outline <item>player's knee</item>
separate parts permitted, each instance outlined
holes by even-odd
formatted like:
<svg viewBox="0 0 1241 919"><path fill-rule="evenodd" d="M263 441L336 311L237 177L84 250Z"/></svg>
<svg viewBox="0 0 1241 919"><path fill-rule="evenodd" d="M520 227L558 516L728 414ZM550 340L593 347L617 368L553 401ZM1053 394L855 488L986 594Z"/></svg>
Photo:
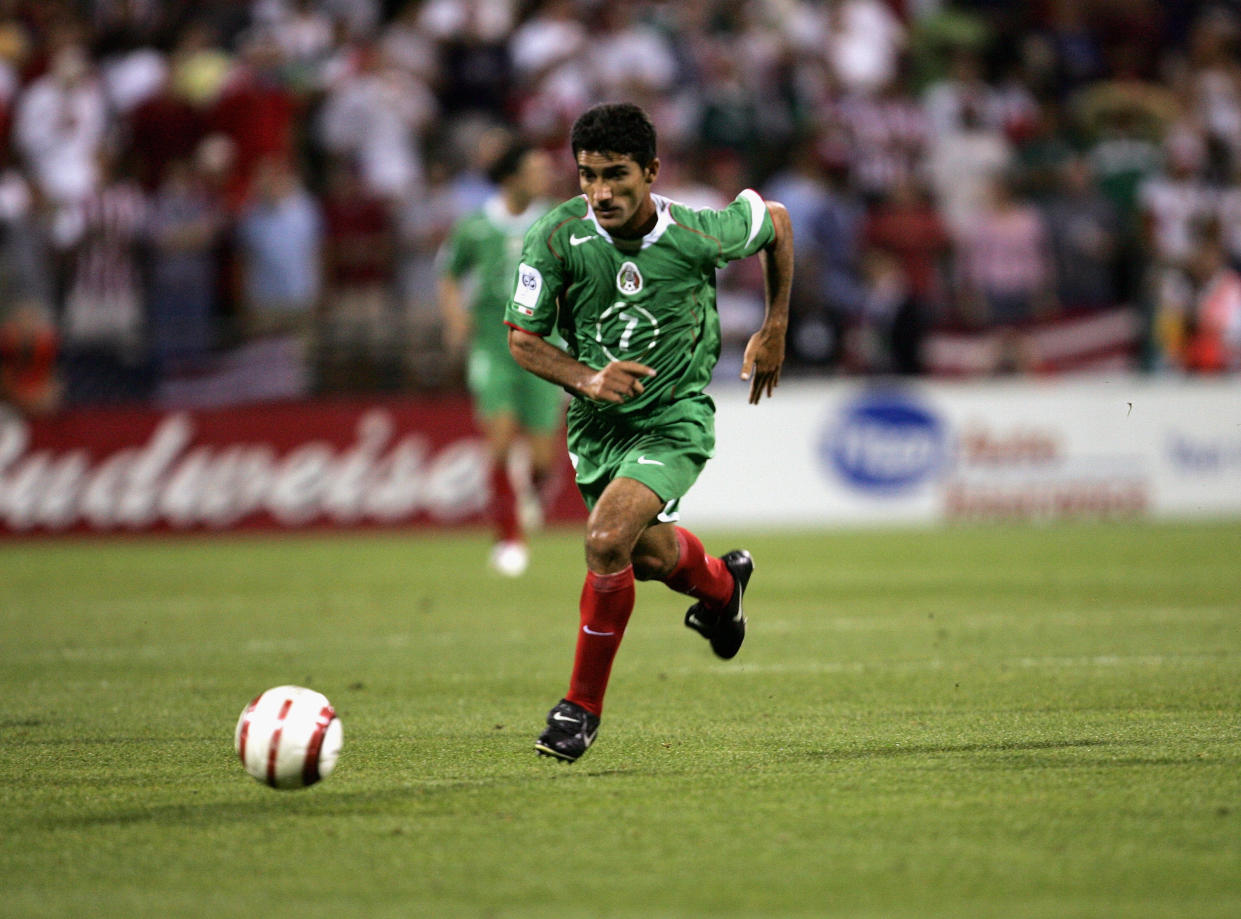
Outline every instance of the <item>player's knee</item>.
<svg viewBox="0 0 1241 919"><path fill-rule="evenodd" d="M585 541L586 561L591 570L603 572L619 571L631 562L632 547L619 531L601 527L596 527L588 530Z"/></svg>

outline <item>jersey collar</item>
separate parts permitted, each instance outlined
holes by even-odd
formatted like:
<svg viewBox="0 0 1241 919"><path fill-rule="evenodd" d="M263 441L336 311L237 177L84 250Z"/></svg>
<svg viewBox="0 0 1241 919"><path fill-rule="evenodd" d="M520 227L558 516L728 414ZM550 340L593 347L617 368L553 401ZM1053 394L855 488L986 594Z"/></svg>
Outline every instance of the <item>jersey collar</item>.
<svg viewBox="0 0 1241 919"><path fill-rule="evenodd" d="M654 227L641 239L640 250L644 250L658 241L673 221L670 211L671 200L659 195L652 194L652 200L655 205L657 218ZM616 246L616 242L598 221L588 199L583 194L583 198L587 203L587 216L599 234L609 242Z"/></svg>

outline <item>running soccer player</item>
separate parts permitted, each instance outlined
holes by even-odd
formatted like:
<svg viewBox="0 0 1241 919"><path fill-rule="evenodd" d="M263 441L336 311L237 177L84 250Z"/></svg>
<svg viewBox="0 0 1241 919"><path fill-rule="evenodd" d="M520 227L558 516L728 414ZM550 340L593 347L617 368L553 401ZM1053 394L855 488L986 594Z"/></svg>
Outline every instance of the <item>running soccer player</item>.
<svg viewBox="0 0 1241 919"><path fill-rule="evenodd" d="M677 525L679 503L714 451L714 403L704 391L721 352L714 271L729 261L757 254L764 261L767 315L745 348L741 377L750 382L750 403L772 395L782 367L793 261L792 232L786 208L747 189L723 210L693 210L651 192L660 170L654 127L642 108L622 102L589 108L574 124L571 139L582 195L557 206L528 231L507 316L509 348L519 365L573 394L568 412L567 442L579 489L590 511L585 532L586 565L575 656L567 695L551 709L534 747L541 754L572 762L586 752L596 737L612 665L635 602L635 580L658 580L695 599L684 622L707 639L717 657L735 657L746 635L742 598L753 569L753 560L745 549L710 557L695 534ZM557 330L568 344L566 351L545 340Z"/></svg>
<svg viewBox="0 0 1241 919"><path fill-rule="evenodd" d="M491 515L497 535L489 560L492 568L509 577L525 573L529 559L522 509L523 500L537 511L539 498L547 499L555 480L565 397L561 390L524 372L514 361L508 349L503 318L526 232L551 206L546 199L551 180L551 162L547 153L515 140L501 154L488 173L497 190L479 210L462 218L454 227L441 252L438 289L447 349L456 356L468 350L467 383L473 398L477 422L487 440L491 464ZM515 485L510 478L510 455L522 437L529 446L531 481ZM471 286L473 292L467 309L465 292Z"/></svg>

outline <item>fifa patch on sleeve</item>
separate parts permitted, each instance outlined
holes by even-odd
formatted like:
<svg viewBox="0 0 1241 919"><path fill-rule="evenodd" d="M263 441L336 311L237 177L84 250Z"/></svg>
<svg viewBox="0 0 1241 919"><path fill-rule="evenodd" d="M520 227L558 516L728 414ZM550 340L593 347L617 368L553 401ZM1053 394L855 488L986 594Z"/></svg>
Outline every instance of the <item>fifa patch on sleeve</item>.
<svg viewBox="0 0 1241 919"><path fill-rule="evenodd" d="M535 268L523 262L518 267L518 282L514 297L518 312L527 316L533 316L543 285L543 279L541 273Z"/></svg>

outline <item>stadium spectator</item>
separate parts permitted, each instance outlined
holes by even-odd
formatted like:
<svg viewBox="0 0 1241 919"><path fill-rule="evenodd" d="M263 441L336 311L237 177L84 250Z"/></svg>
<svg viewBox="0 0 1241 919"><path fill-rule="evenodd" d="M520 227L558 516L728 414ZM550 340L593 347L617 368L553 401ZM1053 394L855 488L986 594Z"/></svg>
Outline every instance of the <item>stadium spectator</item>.
<svg viewBox="0 0 1241 919"><path fill-rule="evenodd" d="M827 54L832 72L846 94L869 95L877 93L893 83L907 38L906 29L889 4L878 0L830 0L827 6Z"/></svg>
<svg viewBox="0 0 1241 919"><path fill-rule="evenodd" d="M361 51L358 72L344 77L328 94L320 115L319 138L324 150L334 158L345 158L358 168L363 184L369 193L393 202L418 192L425 181L425 167L422 154L422 136L436 114L436 101L431 91L412 74L385 61L381 48L371 45Z"/></svg>
<svg viewBox="0 0 1241 919"><path fill-rule="evenodd" d="M401 316L408 350L406 377L411 387L417 389L432 389L445 385L450 373L450 362L441 333L441 321L436 298L437 273L436 254L446 239L455 221L469 211L459 204L462 199L446 164L436 159L429 164L428 183L423 194L409 197L398 209L396 217L397 247L397 285Z"/></svg>
<svg viewBox="0 0 1241 919"><path fill-rule="evenodd" d="M31 303L23 303L11 308L0 305L0 404L7 405L26 415L35 416L53 414L61 405L63 389L57 366L59 339L55 326L47 314Z"/></svg>
<svg viewBox="0 0 1241 919"><path fill-rule="evenodd" d="M1142 242L1147 256L1154 265L1163 268L1184 268L1194 252L1197 233L1202 224L1212 217L1217 204L1214 190L1205 180L1206 151L1201 135L1185 127L1172 133L1165 143L1165 159L1163 169L1145 180L1138 189L1138 205L1142 220Z"/></svg>
<svg viewBox="0 0 1241 919"><path fill-rule="evenodd" d="M96 170L100 178L100 186L77 204L81 231L68 260L67 288L62 305L60 328L67 360L66 397L71 403L111 401L146 397L151 383L147 356L145 301L139 251L146 230L147 200L139 185L110 152L100 151Z"/></svg>
<svg viewBox="0 0 1241 919"><path fill-rule="evenodd" d="M255 30L245 34L237 65L231 71L208 113L208 132L222 134L231 141L234 153L228 188L228 207L235 213L249 198L250 185L260 164L282 159L287 161L296 154L302 108L300 102L286 84L283 72L284 52L269 31Z"/></svg>
<svg viewBox="0 0 1241 919"><path fill-rule="evenodd" d="M864 289L861 280L862 235L866 213L865 204L847 182L849 164L840 153L822 164L827 194L806 229L807 262L798 266L798 291L805 296L791 305L789 335L793 353L805 362L825 368L837 368L845 355L845 336L860 316L864 299Z"/></svg>
<svg viewBox="0 0 1241 919"><path fill-rule="evenodd" d="M961 45L952 52L948 73L931 83L923 92L922 99L932 138L936 140L970 128L999 129L1001 124L995 88L985 80L981 55L975 50Z"/></svg>
<svg viewBox="0 0 1241 919"><path fill-rule="evenodd" d="M997 175L990 183L986 203L971 226L959 236L960 299L964 318L976 325L1003 327L1018 325L1049 314L1054 306L1054 274L1046 229L1038 209L1014 195L1012 179Z"/></svg>
<svg viewBox="0 0 1241 919"><path fill-rule="evenodd" d="M279 353L286 356L287 365L277 369L288 376L288 395L309 392L311 387L317 316L322 288L321 264L324 228L320 207L303 183L301 175L292 162L276 156L261 161L256 168L252 198L242 211L236 228L243 282L242 332L246 341L272 340L281 347Z"/></svg>
<svg viewBox="0 0 1241 919"><path fill-rule="evenodd" d="M908 288L910 307L917 315L920 329L946 319L949 303L949 267L952 250L952 238L946 225L935 208L924 185L912 177L895 184L884 199L868 214L863 231L863 241L867 250L887 253L896 258Z"/></svg>
<svg viewBox="0 0 1241 919"><path fill-rule="evenodd" d="M958 121L934 132L927 165L929 182L939 211L952 232L958 235L970 232L986 203L992 180L1009 169L1014 161L1012 146L998 127L988 123L981 99L968 99L963 102Z"/></svg>
<svg viewBox="0 0 1241 919"><path fill-rule="evenodd" d="M923 369L922 344L928 323L926 313L914 298L911 285L899 259L881 248L866 252L862 260L864 292L860 321L854 330L850 344L853 364L862 372L883 374L914 375Z"/></svg>
<svg viewBox="0 0 1241 919"><path fill-rule="evenodd" d="M31 83L19 98L13 131L14 143L39 195L51 212L53 240L59 249L66 249L77 243L83 231L80 205L99 188L99 161L108 126L107 102L97 80L86 48L71 37L65 37L64 42L52 51L48 72Z"/></svg>
<svg viewBox="0 0 1241 919"><path fill-rule="evenodd" d="M1216 374L1241 370L1241 274L1228 263L1223 245L1215 228L1208 228L1196 249L1190 265L1190 274L1195 286L1195 294L1185 330L1184 368L1192 372Z"/></svg>
<svg viewBox="0 0 1241 919"><path fill-rule="evenodd" d="M1186 51L1192 108L1200 119L1208 149L1216 153L1218 174L1226 180L1241 160L1241 61L1237 58L1241 46L1241 19L1236 10L1220 5L1212 5L1203 10L1191 27Z"/></svg>
<svg viewBox="0 0 1241 919"><path fill-rule="evenodd" d="M393 266L396 244L391 208L363 182L357 168L344 161L335 163L329 171L323 205L325 233L324 246L324 294L321 314L320 387L329 390L392 388L395 380L393 357L398 354L399 336L392 336L391 329L398 327Z"/></svg>
<svg viewBox="0 0 1241 919"><path fill-rule="evenodd" d="M1055 186L1056 190L1041 206L1047 226L1055 229L1049 236L1055 264L1056 296L1064 309L1101 308L1118 303L1118 258L1121 242L1119 221L1113 205L1093 184L1088 161L1077 156L1066 163Z"/></svg>
<svg viewBox="0 0 1241 919"><path fill-rule="evenodd" d="M194 367L216 345L218 270L217 253L221 235L225 228L225 217L193 159L177 159L169 163L151 201L149 234L150 248L150 273L148 311L150 345L157 368L162 374L171 374L183 367Z"/></svg>
<svg viewBox="0 0 1241 919"><path fill-rule="evenodd" d="M166 172L173 164L191 159L206 131L206 120L202 109L174 90L173 77L170 73L165 75L157 90L133 108L127 120L130 150L136 178L149 194L162 185Z"/></svg>
<svg viewBox="0 0 1241 919"><path fill-rule="evenodd" d="M1186 264L1184 273L1175 275L1169 281L1167 293L1158 303L1154 324L1154 337L1157 350L1157 365L1160 369L1191 373L1216 374L1241 369L1241 275L1229 264L1217 224L1208 221L1195 236L1192 255Z"/></svg>
<svg viewBox="0 0 1241 919"><path fill-rule="evenodd" d="M926 111L909 91L901 73L870 93L845 96L836 109L836 119L844 131L849 147L851 184L869 201L881 200L897 184L908 181L920 173L926 160L930 139L930 122Z"/></svg>
<svg viewBox="0 0 1241 919"><path fill-rule="evenodd" d="M0 401L26 414L45 414L55 411L61 403L63 388L58 365L59 339L52 312L52 284L49 264L42 237L33 221L32 196L28 185L18 170L10 168L0 175Z"/></svg>

